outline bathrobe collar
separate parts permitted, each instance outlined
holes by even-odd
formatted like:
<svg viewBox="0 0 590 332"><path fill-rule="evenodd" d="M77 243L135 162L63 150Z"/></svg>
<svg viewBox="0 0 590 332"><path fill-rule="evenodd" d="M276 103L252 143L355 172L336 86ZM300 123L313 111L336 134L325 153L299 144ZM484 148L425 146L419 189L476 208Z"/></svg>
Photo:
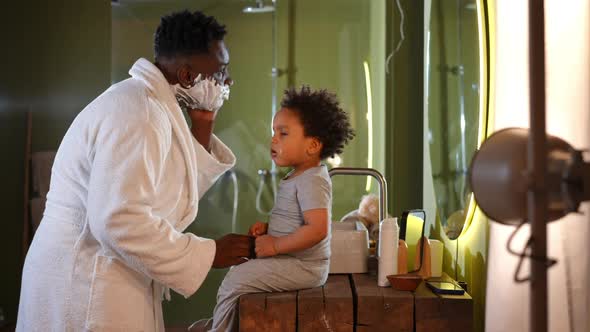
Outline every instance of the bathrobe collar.
<svg viewBox="0 0 590 332"><path fill-rule="evenodd" d="M187 209L182 219L175 226L178 230L183 231L196 217L198 205L198 198L196 154L193 144L193 138L189 128L173 92L172 88L158 67L151 62L143 58L139 58L135 63L130 70L129 73L133 78L144 83L152 95L153 101L161 106L161 108L166 114L170 121L173 132L179 143L184 157L187 173L189 188L189 197Z"/></svg>

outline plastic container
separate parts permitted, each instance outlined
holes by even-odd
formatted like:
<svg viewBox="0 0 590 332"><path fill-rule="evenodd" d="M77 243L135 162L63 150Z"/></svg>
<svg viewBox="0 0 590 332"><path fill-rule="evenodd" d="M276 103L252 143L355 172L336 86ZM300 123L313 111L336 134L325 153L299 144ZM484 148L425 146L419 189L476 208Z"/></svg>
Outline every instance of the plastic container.
<svg viewBox="0 0 590 332"><path fill-rule="evenodd" d="M397 268L399 233L399 228L397 222L397 218L389 218L382 220L379 226L378 258L378 286L385 287L390 286L390 282L387 278L388 275L393 275L397 274Z"/></svg>

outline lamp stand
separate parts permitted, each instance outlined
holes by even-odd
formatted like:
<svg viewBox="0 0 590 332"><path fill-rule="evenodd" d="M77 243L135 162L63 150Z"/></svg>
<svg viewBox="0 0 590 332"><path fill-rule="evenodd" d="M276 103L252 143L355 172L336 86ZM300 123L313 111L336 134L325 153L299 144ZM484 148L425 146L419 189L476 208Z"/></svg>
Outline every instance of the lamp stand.
<svg viewBox="0 0 590 332"><path fill-rule="evenodd" d="M531 225L531 235L532 239L531 248L532 257L531 261L530 307L530 331L543 332L548 330L547 271L546 261L547 251L547 220L546 167L546 114L545 54L544 0L529 0L528 7L529 15L529 61L530 111L530 132L528 146L528 179L527 208L529 221Z"/></svg>

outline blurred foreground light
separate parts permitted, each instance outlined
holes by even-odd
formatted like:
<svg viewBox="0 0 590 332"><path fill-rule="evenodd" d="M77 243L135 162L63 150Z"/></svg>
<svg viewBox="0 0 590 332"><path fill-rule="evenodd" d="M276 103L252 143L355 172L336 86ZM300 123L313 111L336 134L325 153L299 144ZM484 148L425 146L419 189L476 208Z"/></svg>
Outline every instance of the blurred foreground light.
<svg viewBox="0 0 590 332"><path fill-rule="evenodd" d="M527 217L527 191L541 189L538 184L532 182L527 170L527 146L529 138L529 130L522 128L508 128L497 132L487 139L473 157L469 174L469 181L477 203L483 212L492 220L505 224L519 225ZM583 160L582 151L576 150L560 138L547 135L547 172L545 180L545 188L547 196L547 221L556 220L571 212L577 211L581 202L590 200L590 164Z"/></svg>

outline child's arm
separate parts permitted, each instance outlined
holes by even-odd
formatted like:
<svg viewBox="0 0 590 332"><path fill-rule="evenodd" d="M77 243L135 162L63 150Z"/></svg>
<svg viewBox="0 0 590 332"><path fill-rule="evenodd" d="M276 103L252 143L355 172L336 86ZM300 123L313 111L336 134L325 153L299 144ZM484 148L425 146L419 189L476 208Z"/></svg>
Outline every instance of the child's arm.
<svg viewBox="0 0 590 332"><path fill-rule="evenodd" d="M256 251L257 257L264 257L295 252L310 248L320 242L327 236L329 224L328 209L321 208L309 210L303 212L304 221L304 225L293 233L282 237L275 237L268 235L259 236L256 240Z"/></svg>

